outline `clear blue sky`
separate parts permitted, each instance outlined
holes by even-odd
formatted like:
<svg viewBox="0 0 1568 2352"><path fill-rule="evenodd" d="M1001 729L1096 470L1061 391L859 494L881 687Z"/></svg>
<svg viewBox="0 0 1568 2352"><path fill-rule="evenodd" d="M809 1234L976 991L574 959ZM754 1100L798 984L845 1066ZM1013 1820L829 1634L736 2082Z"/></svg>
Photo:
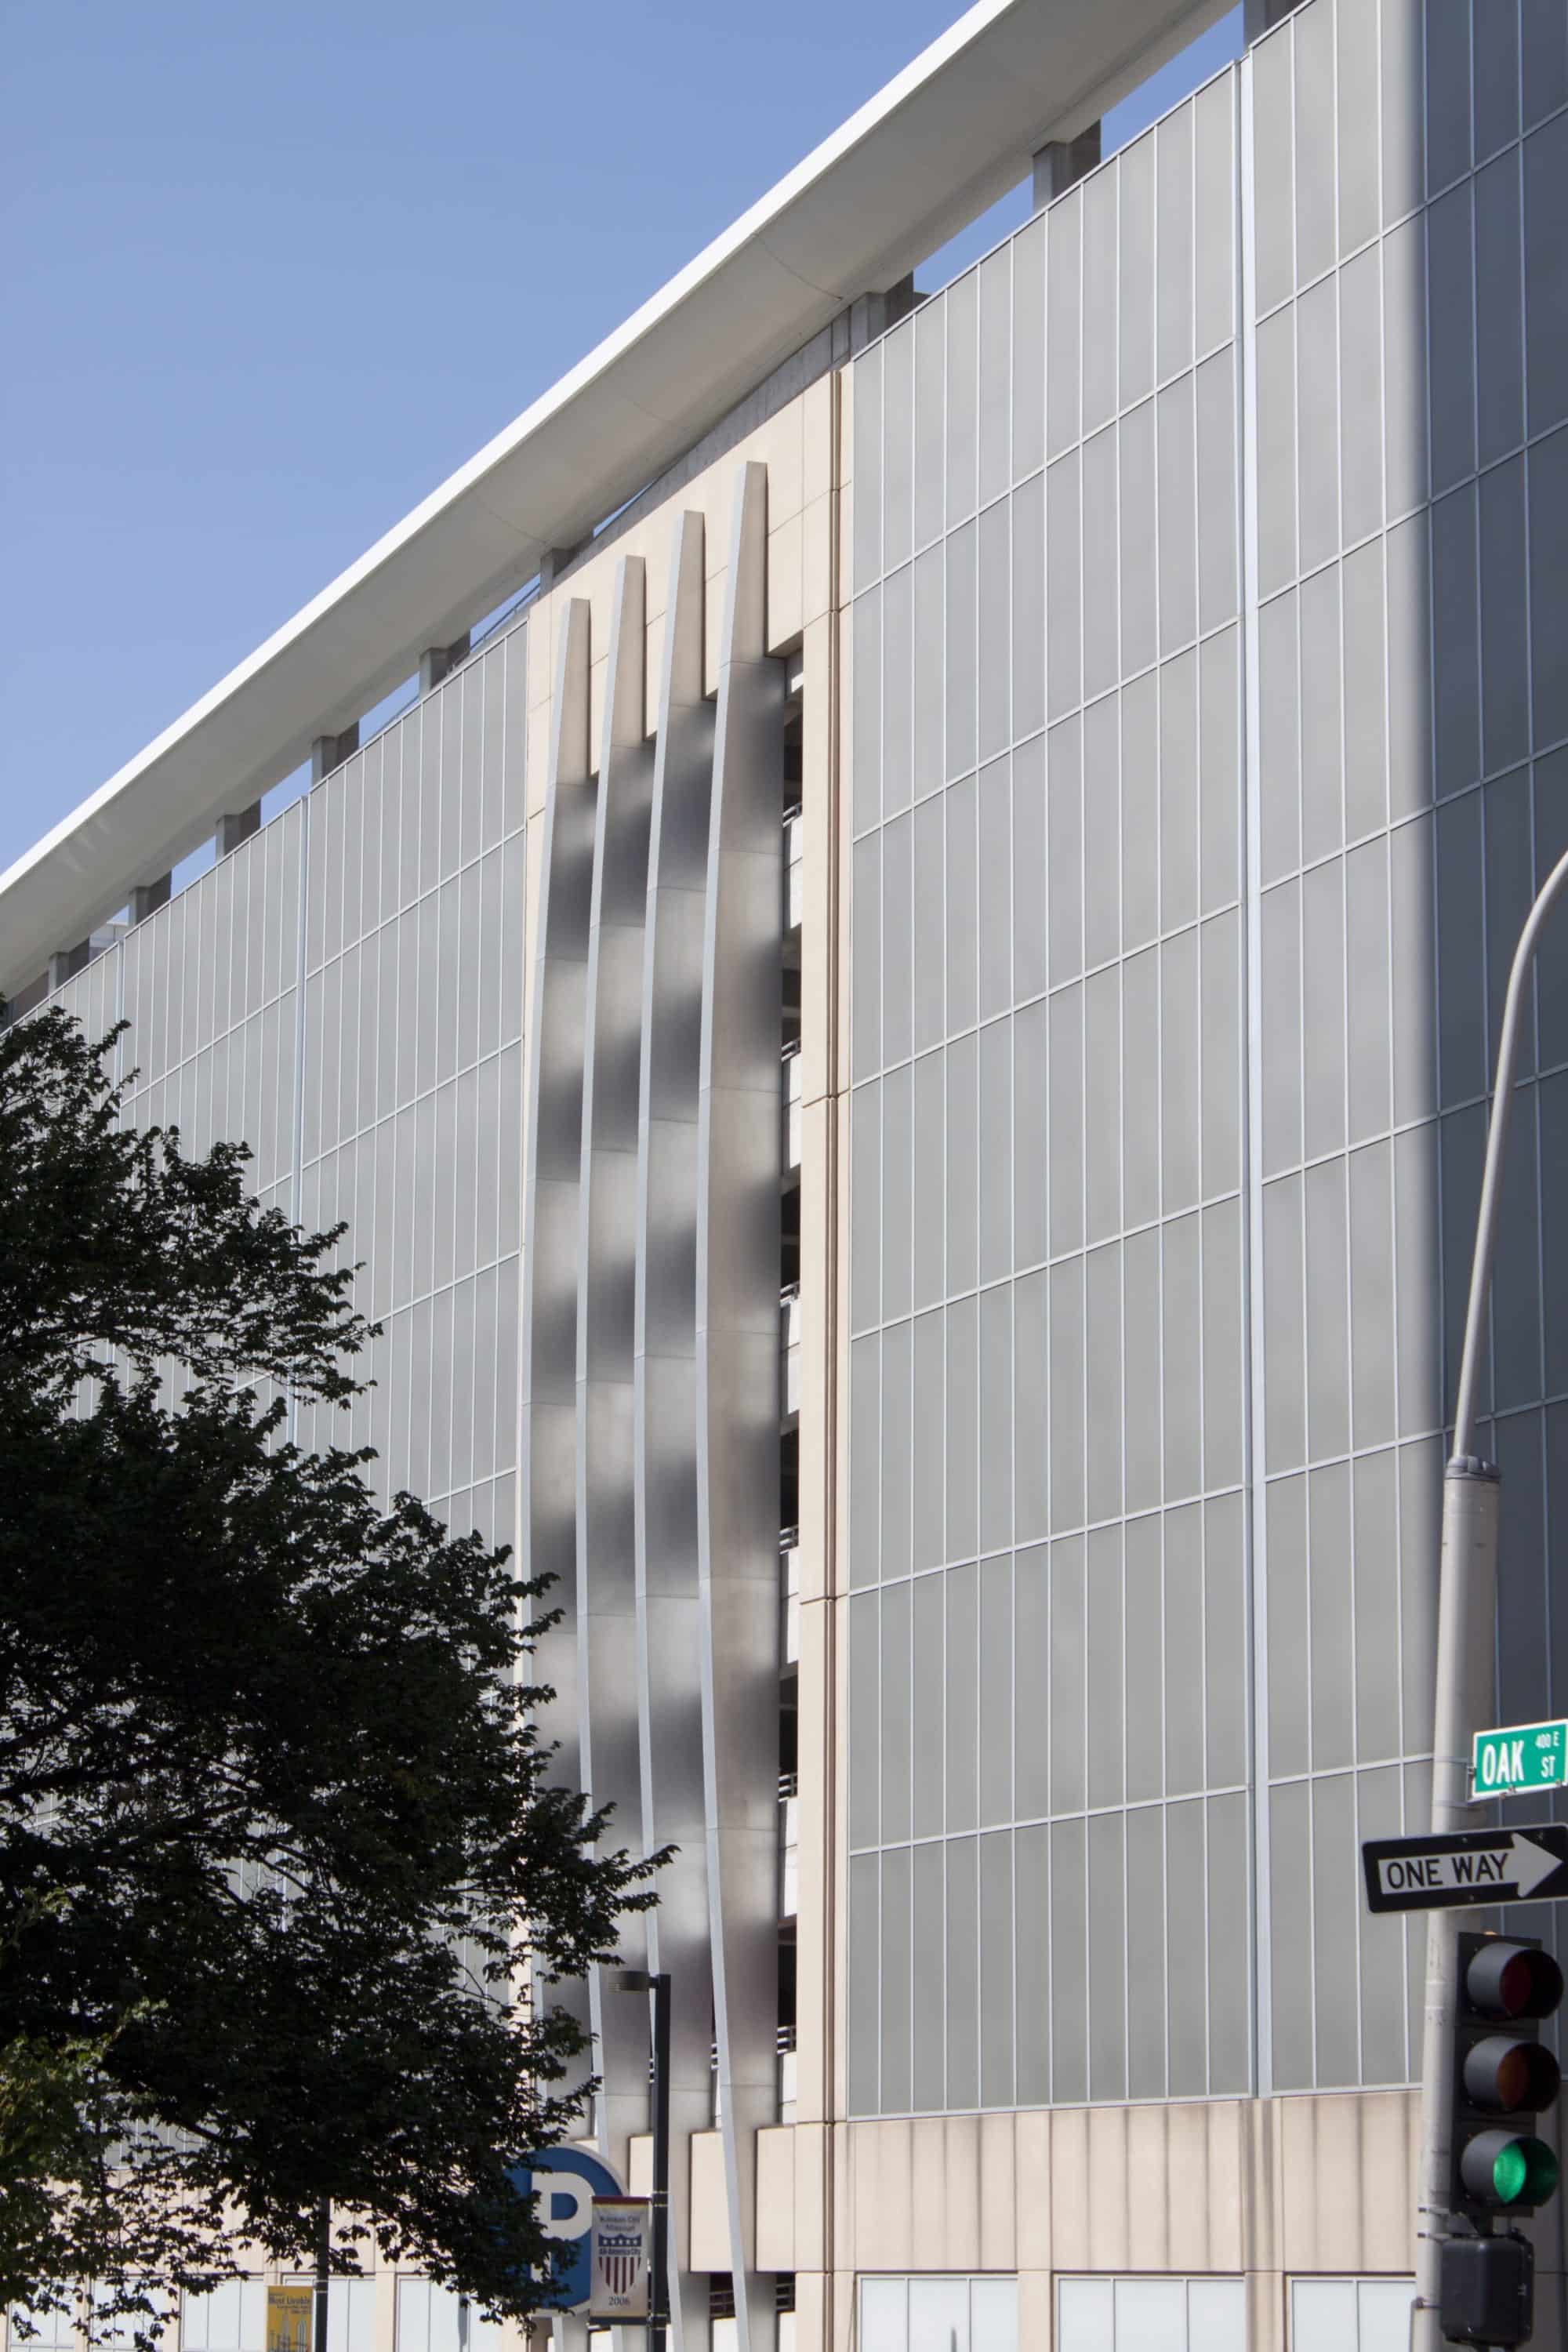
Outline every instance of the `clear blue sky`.
<svg viewBox="0 0 1568 2352"><path fill-rule="evenodd" d="M0 656L5 715L0 766L1 870L603 336L962 12L956 0L798 0L788 15L708 0L7 0L0 113L0 288L8 355L0 383ZM1168 72L1121 114L1122 138L1237 50L1238 9L1183 72ZM953 266L996 240L1026 209L1012 198L950 254Z"/></svg>

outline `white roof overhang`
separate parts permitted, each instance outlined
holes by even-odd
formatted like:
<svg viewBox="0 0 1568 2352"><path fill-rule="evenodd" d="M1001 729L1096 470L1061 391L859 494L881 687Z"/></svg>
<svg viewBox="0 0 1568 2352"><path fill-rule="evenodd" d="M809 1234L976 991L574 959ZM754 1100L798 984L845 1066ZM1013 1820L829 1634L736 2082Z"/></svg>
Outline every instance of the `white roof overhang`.
<svg viewBox="0 0 1568 2352"><path fill-rule="evenodd" d="M163 873L201 843L223 811L244 807L298 766L318 736L340 731L412 672L424 647L447 644L533 572L550 549L574 545L689 448L856 297L894 284L1021 178L1044 141L1072 135L1222 11L1226 0L982 0L585 358L0 877L0 991L14 991L124 903L133 884Z"/></svg>

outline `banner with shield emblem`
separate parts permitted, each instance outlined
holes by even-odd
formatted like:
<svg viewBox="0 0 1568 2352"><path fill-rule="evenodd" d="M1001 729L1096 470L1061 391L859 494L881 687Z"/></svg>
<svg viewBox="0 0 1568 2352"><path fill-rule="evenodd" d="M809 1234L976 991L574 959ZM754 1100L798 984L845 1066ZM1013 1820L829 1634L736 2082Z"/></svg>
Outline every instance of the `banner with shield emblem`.
<svg viewBox="0 0 1568 2352"><path fill-rule="evenodd" d="M647 2198L595 2197L593 2206L591 2284L588 2319L622 2324L646 2322L649 2315L649 2284L651 2244L651 2203Z"/></svg>

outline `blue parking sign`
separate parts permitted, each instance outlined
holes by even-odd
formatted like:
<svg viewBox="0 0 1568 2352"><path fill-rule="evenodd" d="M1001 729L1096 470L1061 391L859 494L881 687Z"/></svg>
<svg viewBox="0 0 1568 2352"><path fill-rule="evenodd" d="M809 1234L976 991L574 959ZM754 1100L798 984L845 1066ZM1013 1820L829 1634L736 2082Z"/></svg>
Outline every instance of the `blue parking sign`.
<svg viewBox="0 0 1568 2352"><path fill-rule="evenodd" d="M508 2174L519 2195L534 2197L542 2230L560 2248L560 2264L553 2277L537 2296L540 2308L573 2311L586 2307L591 2290L593 2202L595 2197L619 2197L624 2185L597 2156L573 2146L557 2146L521 2158Z"/></svg>

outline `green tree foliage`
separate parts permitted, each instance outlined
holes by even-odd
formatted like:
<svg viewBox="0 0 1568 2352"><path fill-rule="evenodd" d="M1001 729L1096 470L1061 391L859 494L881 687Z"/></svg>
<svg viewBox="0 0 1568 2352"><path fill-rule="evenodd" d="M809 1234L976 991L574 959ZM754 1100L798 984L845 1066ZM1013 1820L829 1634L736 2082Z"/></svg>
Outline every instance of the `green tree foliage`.
<svg viewBox="0 0 1568 2352"><path fill-rule="evenodd" d="M520 2002L516 1959L523 1937L545 1978L571 1978L615 1949L620 1915L651 1901L648 1864L602 1852L605 1822L552 1780L527 1663L542 1624L541 1590L477 1537L454 1538L406 1493L384 1510L364 1481L368 1452L303 1453L289 1437L289 1399L348 1401L368 1339L330 1234L304 1234L247 1193L241 1144L187 1158L174 1129L129 1129L110 1069L114 1035L95 1045L58 1009L0 1034L0 2298L45 2305L56 2280L108 2279L124 2299L225 2275L238 2237L290 2263L310 2266L321 2200L341 2211L334 2261L353 2266L355 2232L500 2310L521 2313L550 2252L506 2167L572 2129L581 2109L581 2032L561 2008Z"/></svg>

